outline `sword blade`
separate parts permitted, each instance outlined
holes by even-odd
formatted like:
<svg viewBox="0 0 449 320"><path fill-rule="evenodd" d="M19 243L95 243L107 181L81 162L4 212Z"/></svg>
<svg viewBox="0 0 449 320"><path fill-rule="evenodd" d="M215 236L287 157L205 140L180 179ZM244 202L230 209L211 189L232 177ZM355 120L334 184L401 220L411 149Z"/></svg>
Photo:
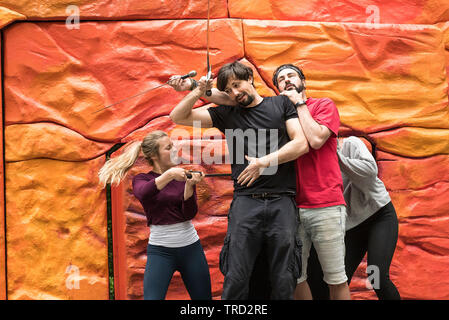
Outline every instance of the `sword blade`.
<svg viewBox="0 0 449 320"><path fill-rule="evenodd" d="M210 0L208 0L208 4L207 19L207 72L208 70L207 76L207 80L209 80L211 75L211 70L209 54L209 36L210 14Z"/></svg>
<svg viewBox="0 0 449 320"><path fill-rule="evenodd" d="M139 93L121 100L110 105L104 107L96 111L92 112L92 114L96 113L111 107L126 101L136 97L144 94L150 91L154 90L163 86L167 85L167 83L165 83L160 85L159 85L150 89L148 89Z"/></svg>
<svg viewBox="0 0 449 320"><path fill-rule="evenodd" d="M208 0L207 20L207 57L206 55L207 63L207 72L206 79L207 81L211 79L212 75L210 63L209 52L209 35L210 13L210 0ZM206 96L211 96L212 92L210 89L206 91Z"/></svg>
<svg viewBox="0 0 449 320"><path fill-rule="evenodd" d="M205 174L205 177L226 177L231 176L231 173L222 173L218 174Z"/></svg>

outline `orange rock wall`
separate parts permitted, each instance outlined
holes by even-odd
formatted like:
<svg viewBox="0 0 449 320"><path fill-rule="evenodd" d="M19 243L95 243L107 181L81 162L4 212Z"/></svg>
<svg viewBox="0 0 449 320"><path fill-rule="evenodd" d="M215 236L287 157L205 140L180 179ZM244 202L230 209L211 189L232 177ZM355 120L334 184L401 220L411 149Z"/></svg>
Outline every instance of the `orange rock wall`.
<svg viewBox="0 0 449 320"><path fill-rule="evenodd" d="M0 166L0 219L0 299L5 301L6 297L6 254L5 247L6 249L5 236L5 223L4 200L4 163L5 162L1 161ZM0 145L0 151L3 156L4 148L3 143L5 142L1 138ZM1 122L0 126L3 132L3 112L0 116ZM2 97L0 100L3 106Z"/></svg>
<svg viewBox="0 0 449 320"><path fill-rule="evenodd" d="M100 108L165 82L171 74L183 74L195 69L200 75L205 73L207 1L73 1L57 0L45 1L0 1L0 24L2 28L3 69L2 75L4 124L3 129L4 167L0 168L0 189L6 200L0 210L0 299L109 299L108 259L106 193L98 184L97 172L104 162L106 153L115 143L141 139L149 130L162 129L173 135L187 131L186 142L203 151L213 149L219 157L226 155L226 147L218 130L196 130L172 124L167 115L184 94L164 87L96 113ZM399 240L391 268L391 276L404 299L449 299L449 281L442 276L449 266L449 204L445 195L449 188L449 125L448 92L449 48L449 3L443 0L359 1L311 1L298 5L297 1L251 0L210 0L211 12L210 38L212 67L215 72L225 63L238 59L255 68L257 89L264 95L275 95L270 76L277 65L290 62L302 66L306 74L308 96L333 98L339 108L343 135L353 134L364 137L375 145L380 175L389 190L399 218ZM123 195L116 213L122 214L114 244L114 258L121 260L113 275L122 285L116 285L115 297L123 299L141 299L148 233L142 209L130 193L131 176L148 168L141 159L123 184ZM213 296L219 299L223 278L218 269L218 255L226 230L226 214L232 195L232 183L226 178L205 179L198 188L200 211L194 222L204 247L211 271ZM350 287L354 299L375 299L373 292L365 287L365 261L359 268ZM189 298L178 273L174 275L167 299ZM67 28L65 22L76 4L81 20L78 30ZM200 168L207 172L228 172L228 165L213 166L201 163L187 167Z"/></svg>

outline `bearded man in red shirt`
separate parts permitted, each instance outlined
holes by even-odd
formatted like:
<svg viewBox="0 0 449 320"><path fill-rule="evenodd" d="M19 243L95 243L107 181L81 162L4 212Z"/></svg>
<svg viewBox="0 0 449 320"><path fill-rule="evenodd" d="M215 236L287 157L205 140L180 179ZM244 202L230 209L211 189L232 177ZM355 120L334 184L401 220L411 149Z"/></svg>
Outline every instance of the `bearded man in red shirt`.
<svg viewBox="0 0 449 320"><path fill-rule="evenodd" d="M303 243L302 254L302 276L298 280L294 298L301 299L312 299L311 291L307 283L307 262L312 242L316 250L324 275L324 281L329 285L330 299L350 299L350 296L344 262L345 249L344 240L345 232L346 210L343 194L343 183L337 155L337 139L340 122L338 111L333 101L328 98L307 98L305 93L306 83L302 70L291 64L286 64L277 68L273 75L273 83L279 90L281 95L287 96L296 106L301 125L310 146L309 152L296 160L296 171L297 189L296 204L299 209L300 225L298 232Z"/></svg>

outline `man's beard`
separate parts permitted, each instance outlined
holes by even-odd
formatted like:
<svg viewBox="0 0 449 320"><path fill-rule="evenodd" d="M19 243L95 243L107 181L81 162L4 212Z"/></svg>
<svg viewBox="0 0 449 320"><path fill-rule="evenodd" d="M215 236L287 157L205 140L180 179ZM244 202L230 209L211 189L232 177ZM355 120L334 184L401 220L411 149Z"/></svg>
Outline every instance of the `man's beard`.
<svg viewBox="0 0 449 320"><path fill-rule="evenodd" d="M254 97L245 93L246 99L245 99L241 102L238 101L238 99L236 99L237 104L241 107L246 107L251 104L254 100Z"/></svg>
<svg viewBox="0 0 449 320"><path fill-rule="evenodd" d="M284 91L296 90L299 94L300 93L304 90L304 83L303 85L302 81L299 87L292 83L287 84L285 87ZM290 87L287 89L285 88Z"/></svg>

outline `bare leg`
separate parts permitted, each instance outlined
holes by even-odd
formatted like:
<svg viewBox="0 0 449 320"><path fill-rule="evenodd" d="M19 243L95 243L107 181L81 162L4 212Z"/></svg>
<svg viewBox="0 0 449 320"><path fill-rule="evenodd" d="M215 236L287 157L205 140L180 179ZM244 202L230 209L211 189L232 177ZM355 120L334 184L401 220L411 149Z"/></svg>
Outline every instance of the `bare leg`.
<svg viewBox="0 0 449 320"><path fill-rule="evenodd" d="M295 300L312 300L312 296L310 288L307 282L308 281L304 281L296 285L295 294L294 296Z"/></svg>
<svg viewBox="0 0 449 320"><path fill-rule="evenodd" d="M344 282L344 283L336 285L329 285L330 297L331 300L351 300L351 298L349 288L347 282Z"/></svg>

